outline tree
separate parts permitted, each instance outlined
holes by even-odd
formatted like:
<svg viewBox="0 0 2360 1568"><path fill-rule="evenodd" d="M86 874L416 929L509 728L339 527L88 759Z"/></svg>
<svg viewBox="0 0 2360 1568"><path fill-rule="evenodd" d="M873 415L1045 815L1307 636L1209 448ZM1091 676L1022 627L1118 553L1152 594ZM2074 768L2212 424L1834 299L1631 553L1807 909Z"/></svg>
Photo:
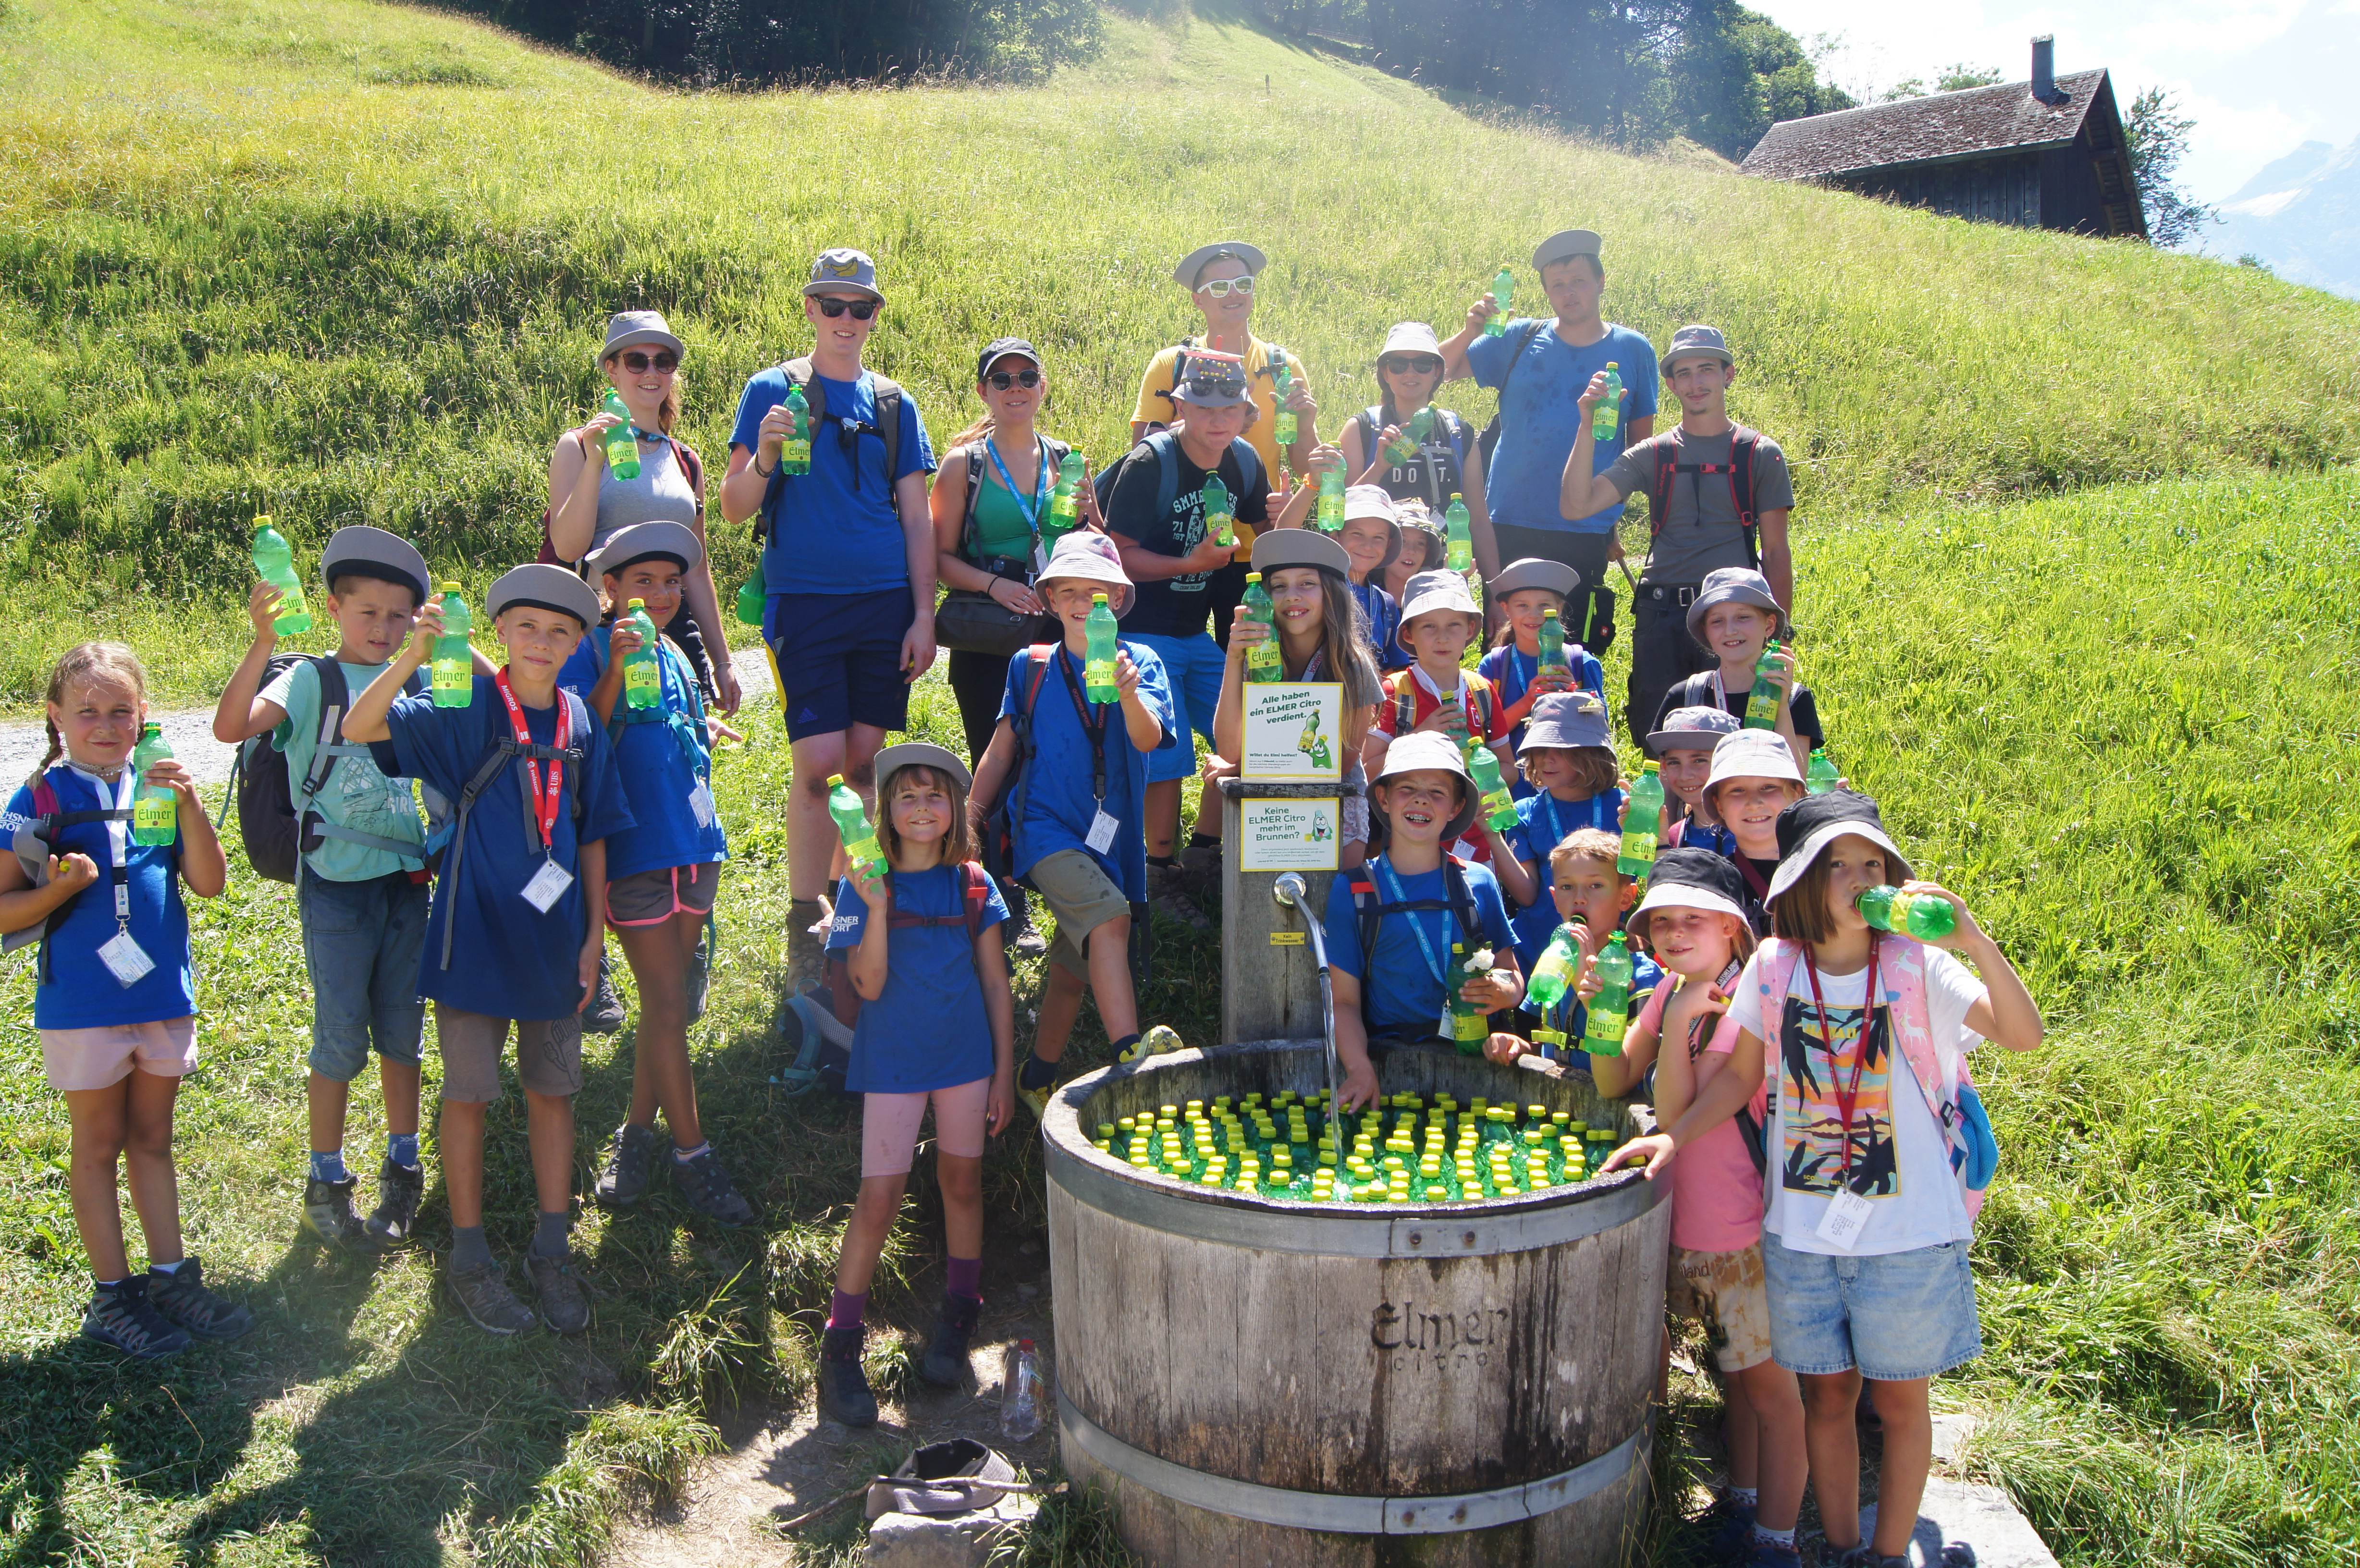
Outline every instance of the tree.
<svg viewBox="0 0 2360 1568"><path fill-rule="evenodd" d="M1925 96L1929 93L1950 93L1997 84L2003 75L1997 68L1972 68L1961 62L1954 62L1939 73L1932 88L1928 89L1922 78L1911 77L1896 83L1884 93L1882 101L1892 102Z"/></svg>
<svg viewBox="0 0 2360 1568"><path fill-rule="evenodd" d="M2195 121L2179 113L2177 105L2161 87L2148 87L2136 94L2124 121L2125 149L2141 198L2150 241L2158 245L2176 247L2192 240L2204 226L2218 220L2213 207L2189 201L2173 182L2177 169L2185 155Z"/></svg>

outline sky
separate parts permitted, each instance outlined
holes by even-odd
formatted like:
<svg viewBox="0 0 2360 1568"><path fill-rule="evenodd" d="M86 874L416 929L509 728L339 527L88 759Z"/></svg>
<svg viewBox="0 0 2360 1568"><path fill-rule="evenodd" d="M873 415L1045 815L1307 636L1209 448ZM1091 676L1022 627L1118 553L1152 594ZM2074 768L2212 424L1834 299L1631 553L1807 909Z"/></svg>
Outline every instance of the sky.
<svg viewBox="0 0 2360 1568"><path fill-rule="evenodd" d="M2004 82L2028 79L2031 37L2052 33L2060 75L2105 66L2123 108L2146 86L2162 85L2196 123L2179 178L2184 192L2202 202L2227 198L2265 164L2313 139L2344 147L2360 135L2360 0L1955 0L1920 11L1883 0L1748 0L1810 47L1816 34L1842 40L1823 64L1822 74L1863 99L1913 75L1930 82L1951 62L2002 70Z"/></svg>

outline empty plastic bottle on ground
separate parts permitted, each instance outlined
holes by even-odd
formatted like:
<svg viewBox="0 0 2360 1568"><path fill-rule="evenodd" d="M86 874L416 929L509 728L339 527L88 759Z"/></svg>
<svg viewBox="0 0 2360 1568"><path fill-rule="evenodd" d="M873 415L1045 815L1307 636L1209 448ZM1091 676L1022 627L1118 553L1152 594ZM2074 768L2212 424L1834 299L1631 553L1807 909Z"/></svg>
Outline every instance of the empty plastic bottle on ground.
<svg viewBox="0 0 2360 1568"><path fill-rule="evenodd" d="M1653 869L1658 848L1665 796L1656 761L1644 762L1642 776L1632 785L1617 866L1622 874L1643 877Z"/></svg>
<svg viewBox="0 0 2360 1568"><path fill-rule="evenodd" d="M1824 748L1816 748L1811 751L1807 774L1807 789L1810 794L1822 794L1837 789L1841 777L1840 770L1828 757Z"/></svg>
<svg viewBox="0 0 2360 1568"><path fill-rule="evenodd" d="M1118 641L1118 624L1105 593L1094 593L1092 609L1087 622L1086 696L1093 703L1110 703L1120 700L1117 676Z"/></svg>
<svg viewBox="0 0 2360 1568"><path fill-rule="evenodd" d="M798 384L791 387L784 403L792 417L792 425L782 442L780 471L791 476L809 474L811 433L809 404Z"/></svg>
<svg viewBox="0 0 2360 1568"><path fill-rule="evenodd" d="M1000 1428L1004 1441L1022 1443L1037 1435L1043 1425L1043 1391L1035 1346L1031 1339L1021 1339L1008 1348L1004 1357Z"/></svg>
<svg viewBox="0 0 2360 1568"><path fill-rule="evenodd" d="M829 779L828 811L837 827L847 859L849 875L858 879L863 876L865 867L883 858L859 795L838 775Z"/></svg>
<svg viewBox="0 0 2360 1568"><path fill-rule="evenodd" d="M612 415L621 422L606 430L602 441L609 470L617 480L634 480L639 476L640 462L629 408L617 391L610 387L602 400L600 411Z"/></svg>
<svg viewBox="0 0 2360 1568"><path fill-rule="evenodd" d="M1870 925L1880 931L1903 932L1925 942L1950 935L1957 926L1956 908L1950 900L1938 895L1905 893L1892 886L1871 888L1858 896L1857 907Z"/></svg>
<svg viewBox="0 0 2360 1568"><path fill-rule="evenodd" d="M1616 931L1596 957L1596 972L1601 987L1588 1004L1583 1050L1592 1054L1620 1056L1628 1025L1629 1000L1634 970L1623 933Z"/></svg>
<svg viewBox="0 0 2360 1568"><path fill-rule="evenodd" d="M1517 818L1512 795L1502 779L1496 757L1489 746L1479 744L1470 748L1466 761L1479 794L1479 814L1496 831L1503 831L1515 825Z"/></svg>
<svg viewBox="0 0 2360 1568"><path fill-rule="evenodd" d="M257 576L275 589L279 595L273 627L281 636L311 630L313 622L307 604L301 582L293 566L291 546L271 525L268 515L256 518L257 531L251 551Z"/></svg>
<svg viewBox="0 0 2360 1568"><path fill-rule="evenodd" d="M1450 571L1464 572L1473 565L1471 540L1471 515L1460 494L1453 493L1445 512L1446 530L1446 565Z"/></svg>
<svg viewBox="0 0 2360 1568"><path fill-rule="evenodd" d="M1284 681L1283 659L1274 626L1274 606L1258 572L1248 575L1242 604L1247 620L1262 626L1268 635L1262 640L1249 645L1246 650L1247 681L1263 683Z"/></svg>
<svg viewBox="0 0 2360 1568"><path fill-rule="evenodd" d="M1504 335L1513 290L1513 274L1511 268L1503 266L1497 273L1492 282L1491 291L1498 310L1485 323L1484 331L1487 335L1496 337Z"/></svg>
<svg viewBox="0 0 2360 1568"><path fill-rule="evenodd" d="M1570 679L1572 671L1566 648L1564 629L1557 608L1544 609L1542 625L1537 635L1537 671L1544 676L1554 674Z"/></svg>
<svg viewBox="0 0 2360 1568"><path fill-rule="evenodd" d="M1582 955L1573 925L1569 921L1560 925L1535 964L1527 989L1527 1000L1533 1011L1546 1014L1561 1001L1574 982Z"/></svg>
<svg viewBox="0 0 2360 1568"><path fill-rule="evenodd" d="M133 754L131 766L138 781L135 788L133 809L133 838L141 845L169 845L177 836L178 795L170 787L152 785L147 781L148 770L157 763L172 757L173 752L162 735L159 724L147 723Z"/></svg>
<svg viewBox="0 0 2360 1568"><path fill-rule="evenodd" d="M626 656L624 679L627 704L633 709L660 709L663 702L657 629L647 614L643 600L635 598L628 602L627 622L642 638L641 646Z"/></svg>
<svg viewBox="0 0 2360 1568"><path fill-rule="evenodd" d="M1743 727L1751 729L1772 729L1775 726L1781 693L1775 679L1778 672L1775 658L1780 648L1775 638L1767 643L1756 664L1743 722Z"/></svg>
<svg viewBox="0 0 2360 1568"><path fill-rule="evenodd" d="M1317 525L1319 529L1329 532L1338 531L1344 524L1346 477L1339 466L1332 466L1320 473L1317 517Z"/></svg>
<svg viewBox="0 0 2360 1568"><path fill-rule="evenodd" d="M1201 494L1205 527L1207 534L1222 548L1233 548L1236 543L1233 505L1225 483L1216 474L1207 478Z"/></svg>
<svg viewBox="0 0 2360 1568"><path fill-rule="evenodd" d="M455 581L442 583L441 604L443 629L433 644L431 681L434 704L440 707L464 707L472 705L474 691L474 660L470 643L473 615Z"/></svg>
<svg viewBox="0 0 2360 1568"><path fill-rule="evenodd" d="M1269 352L1269 362L1273 376L1274 397L1277 408L1273 427L1275 443L1281 450L1283 463L1286 449L1291 448L1298 439L1298 416L1286 406L1295 381L1284 350L1273 344Z"/></svg>

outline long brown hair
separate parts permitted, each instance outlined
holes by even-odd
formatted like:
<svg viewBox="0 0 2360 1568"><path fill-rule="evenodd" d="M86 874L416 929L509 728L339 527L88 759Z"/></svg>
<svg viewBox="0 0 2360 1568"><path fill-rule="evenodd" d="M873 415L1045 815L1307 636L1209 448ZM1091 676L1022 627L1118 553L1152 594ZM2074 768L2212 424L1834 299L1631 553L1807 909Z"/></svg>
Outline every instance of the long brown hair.
<svg viewBox="0 0 2360 1568"><path fill-rule="evenodd" d="M1312 567L1317 574L1321 593L1320 650L1329 678L1343 684L1347 709L1372 707L1383 699L1382 676L1347 578L1325 567Z"/></svg>
<svg viewBox="0 0 2360 1568"><path fill-rule="evenodd" d="M968 822L966 790L954 773L914 761L895 769L890 777L879 780L875 833L889 863L901 852L902 842L892 822L890 801L892 786L906 775L918 775L917 782L934 784L950 796L952 824L941 843L940 866L956 866L975 858L976 851Z"/></svg>
<svg viewBox="0 0 2360 1568"><path fill-rule="evenodd" d="M63 705L68 690L73 683L94 677L115 679L130 685L143 702L146 696L145 670L133 649L124 643L90 641L76 645L60 657L53 669L45 695L45 705ZM47 715L46 706L44 723L49 745L44 757L25 781L29 785L37 781L64 753L64 744L53 719Z"/></svg>

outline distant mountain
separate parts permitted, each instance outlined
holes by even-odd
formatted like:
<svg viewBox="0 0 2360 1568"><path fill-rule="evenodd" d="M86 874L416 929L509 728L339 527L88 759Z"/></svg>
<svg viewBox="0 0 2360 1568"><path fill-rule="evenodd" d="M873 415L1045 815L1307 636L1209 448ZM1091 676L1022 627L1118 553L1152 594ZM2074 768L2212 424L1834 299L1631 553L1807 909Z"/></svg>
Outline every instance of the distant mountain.
<svg viewBox="0 0 2360 1568"><path fill-rule="evenodd" d="M2251 253L2287 279L2360 299L2360 137L2340 151L2324 142L2311 141L2266 167L2220 207L2221 223L2206 228L2200 242L2204 251L2228 258Z"/></svg>

